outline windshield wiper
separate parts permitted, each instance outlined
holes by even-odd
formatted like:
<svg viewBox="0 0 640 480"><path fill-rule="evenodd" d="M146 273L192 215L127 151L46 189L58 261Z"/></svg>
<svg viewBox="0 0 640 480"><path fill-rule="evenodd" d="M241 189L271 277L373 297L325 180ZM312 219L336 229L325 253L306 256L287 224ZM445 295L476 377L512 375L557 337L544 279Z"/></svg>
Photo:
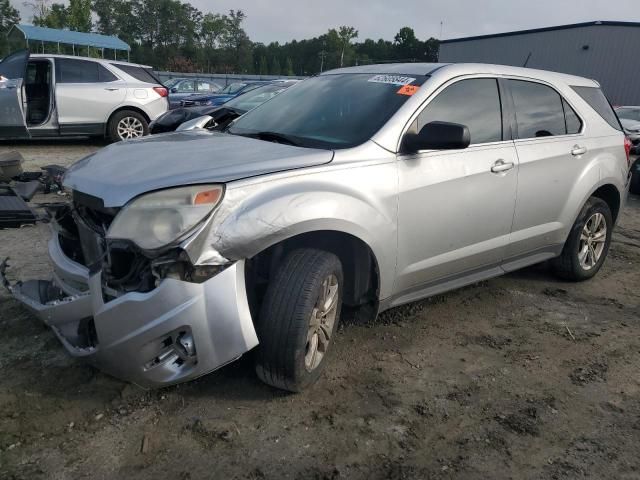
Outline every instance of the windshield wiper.
<svg viewBox="0 0 640 480"><path fill-rule="evenodd" d="M262 140L275 142L278 143L282 143L294 146L301 146L300 142L288 135L275 132L265 131L260 132L254 132L250 133L242 134L241 135Z"/></svg>

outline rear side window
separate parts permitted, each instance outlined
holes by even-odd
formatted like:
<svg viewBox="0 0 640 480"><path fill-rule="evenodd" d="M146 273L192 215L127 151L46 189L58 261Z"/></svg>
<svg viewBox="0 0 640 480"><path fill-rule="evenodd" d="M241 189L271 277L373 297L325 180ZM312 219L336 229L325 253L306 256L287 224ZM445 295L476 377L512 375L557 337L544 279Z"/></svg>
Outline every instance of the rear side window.
<svg viewBox="0 0 640 480"><path fill-rule="evenodd" d="M565 119L566 127L567 134L577 134L581 132L582 126L582 122L581 120L571 106L563 99L562 101L565 115Z"/></svg>
<svg viewBox="0 0 640 480"><path fill-rule="evenodd" d="M510 86L515 107L519 139L537 138L567 134L562 98L557 92L548 86L532 82L516 80L509 80Z"/></svg>
<svg viewBox="0 0 640 480"><path fill-rule="evenodd" d="M143 82L154 84L161 84L161 82L156 78L151 69L149 69L137 66L122 64L111 64L136 79Z"/></svg>
<svg viewBox="0 0 640 480"><path fill-rule="evenodd" d="M56 83L99 83L115 81L117 78L99 63L85 60L56 58Z"/></svg>
<svg viewBox="0 0 640 480"><path fill-rule="evenodd" d="M493 79L471 79L460 81L446 88L419 114L418 118L409 130L417 133L426 124L436 121L450 122L465 125L469 128L472 144L497 142L502 140L502 120L501 105L497 81Z"/></svg>
<svg viewBox="0 0 640 480"><path fill-rule="evenodd" d="M613 109L601 89L596 87L579 87L575 86L571 88L584 100L612 127L617 130L622 131L622 128L618 119Z"/></svg>

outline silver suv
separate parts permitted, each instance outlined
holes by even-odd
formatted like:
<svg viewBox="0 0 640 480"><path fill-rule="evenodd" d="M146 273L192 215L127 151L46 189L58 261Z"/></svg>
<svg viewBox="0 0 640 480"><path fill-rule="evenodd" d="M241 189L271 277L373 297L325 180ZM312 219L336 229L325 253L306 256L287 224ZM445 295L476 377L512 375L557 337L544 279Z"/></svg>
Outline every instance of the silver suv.
<svg viewBox="0 0 640 480"><path fill-rule="evenodd" d="M339 69L301 82L236 120L222 132L199 130L162 135L111 146L73 165L64 181L73 194L73 205L52 208L54 229L48 249L54 266L53 281L5 282L14 295L50 325L71 354L90 360L107 372L148 388L186 381L215 370L254 348L257 374L266 383L295 392L315 382L324 366L341 316L372 320L381 311L548 260L561 278L576 282L594 277L606 259L614 226L625 201L629 175L628 143L615 114L595 81L555 73L491 65L397 64Z"/></svg>
<svg viewBox="0 0 640 480"><path fill-rule="evenodd" d="M168 109L168 92L155 77L150 67L117 61L57 55L31 55L25 50L5 58L0 65L0 139L69 136L105 136L114 141L136 138L148 134L148 124Z"/></svg>

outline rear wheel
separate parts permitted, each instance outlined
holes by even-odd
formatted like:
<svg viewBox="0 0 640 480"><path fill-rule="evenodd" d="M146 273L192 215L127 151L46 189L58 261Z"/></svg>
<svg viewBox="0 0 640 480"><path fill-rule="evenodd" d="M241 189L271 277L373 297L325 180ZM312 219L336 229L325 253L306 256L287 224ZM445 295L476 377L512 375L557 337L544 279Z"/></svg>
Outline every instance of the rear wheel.
<svg viewBox="0 0 640 480"><path fill-rule="evenodd" d="M607 203L600 198L592 197L586 203L577 219L565 244L561 255L553 263L554 269L559 276L569 281L583 281L591 278L598 272L605 260L610 246L613 224L611 211Z"/></svg>
<svg viewBox="0 0 640 480"><path fill-rule="evenodd" d="M148 135L149 133L149 127L146 118L141 114L135 111L129 110L124 110L115 113L111 118L108 125L108 131L110 139L115 142L133 139Z"/></svg>
<svg viewBox="0 0 640 480"><path fill-rule="evenodd" d="M256 372L261 380L275 387L291 391L300 391L316 381L324 368L326 360L339 320L342 302L343 286L343 274L340 260L331 253L313 249L301 249L292 252L286 257L267 289L257 325L257 331L260 343L256 357Z"/></svg>

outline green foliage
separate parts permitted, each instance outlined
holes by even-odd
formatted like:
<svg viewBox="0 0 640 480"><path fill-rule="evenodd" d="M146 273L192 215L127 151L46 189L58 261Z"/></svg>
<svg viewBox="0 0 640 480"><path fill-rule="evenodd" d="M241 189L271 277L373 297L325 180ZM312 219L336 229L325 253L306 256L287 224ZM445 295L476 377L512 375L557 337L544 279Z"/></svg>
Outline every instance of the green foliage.
<svg viewBox="0 0 640 480"><path fill-rule="evenodd" d="M266 56L262 55L260 59L259 69L258 71L259 75L267 75L269 74L269 70Z"/></svg>
<svg viewBox="0 0 640 480"><path fill-rule="evenodd" d="M273 42L266 45L252 42L244 29L246 14L241 10L231 10L227 13L203 13L184 0L68 0L68 6L48 0L28 0L33 12L33 24L61 28L69 28L82 31L90 31L94 20L93 29L99 33L117 36L132 46L131 60L161 69L179 69L183 71L229 73L249 73L283 75L310 75L342 66L398 61L437 61L439 42L432 38L425 41L418 39L411 27L402 27L392 41L367 39L359 43L355 43L359 33L353 26L339 26L318 37L283 43ZM10 7L9 0L0 0L0 12Z"/></svg>
<svg viewBox="0 0 640 480"><path fill-rule="evenodd" d="M0 0L0 58L4 57L5 55L9 53L9 49L6 35L12 26L20 22L20 15L18 10L12 6L9 0Z"/></svg>
<svg viewBox="0 0 640 480"><path fill-rule="evenodd" d="M271 67L269 73L271 75L280 75L282 74L281 67L280 63L277 58L272 59Z"/></svg>
<svg viewBox="0 0 640 480"><path fill-rule="evenodd" d="M92 28L91 9L91 0L69 0L69 5L66 10L67 27L71 30L83 32L90 32Z"/></svg>

